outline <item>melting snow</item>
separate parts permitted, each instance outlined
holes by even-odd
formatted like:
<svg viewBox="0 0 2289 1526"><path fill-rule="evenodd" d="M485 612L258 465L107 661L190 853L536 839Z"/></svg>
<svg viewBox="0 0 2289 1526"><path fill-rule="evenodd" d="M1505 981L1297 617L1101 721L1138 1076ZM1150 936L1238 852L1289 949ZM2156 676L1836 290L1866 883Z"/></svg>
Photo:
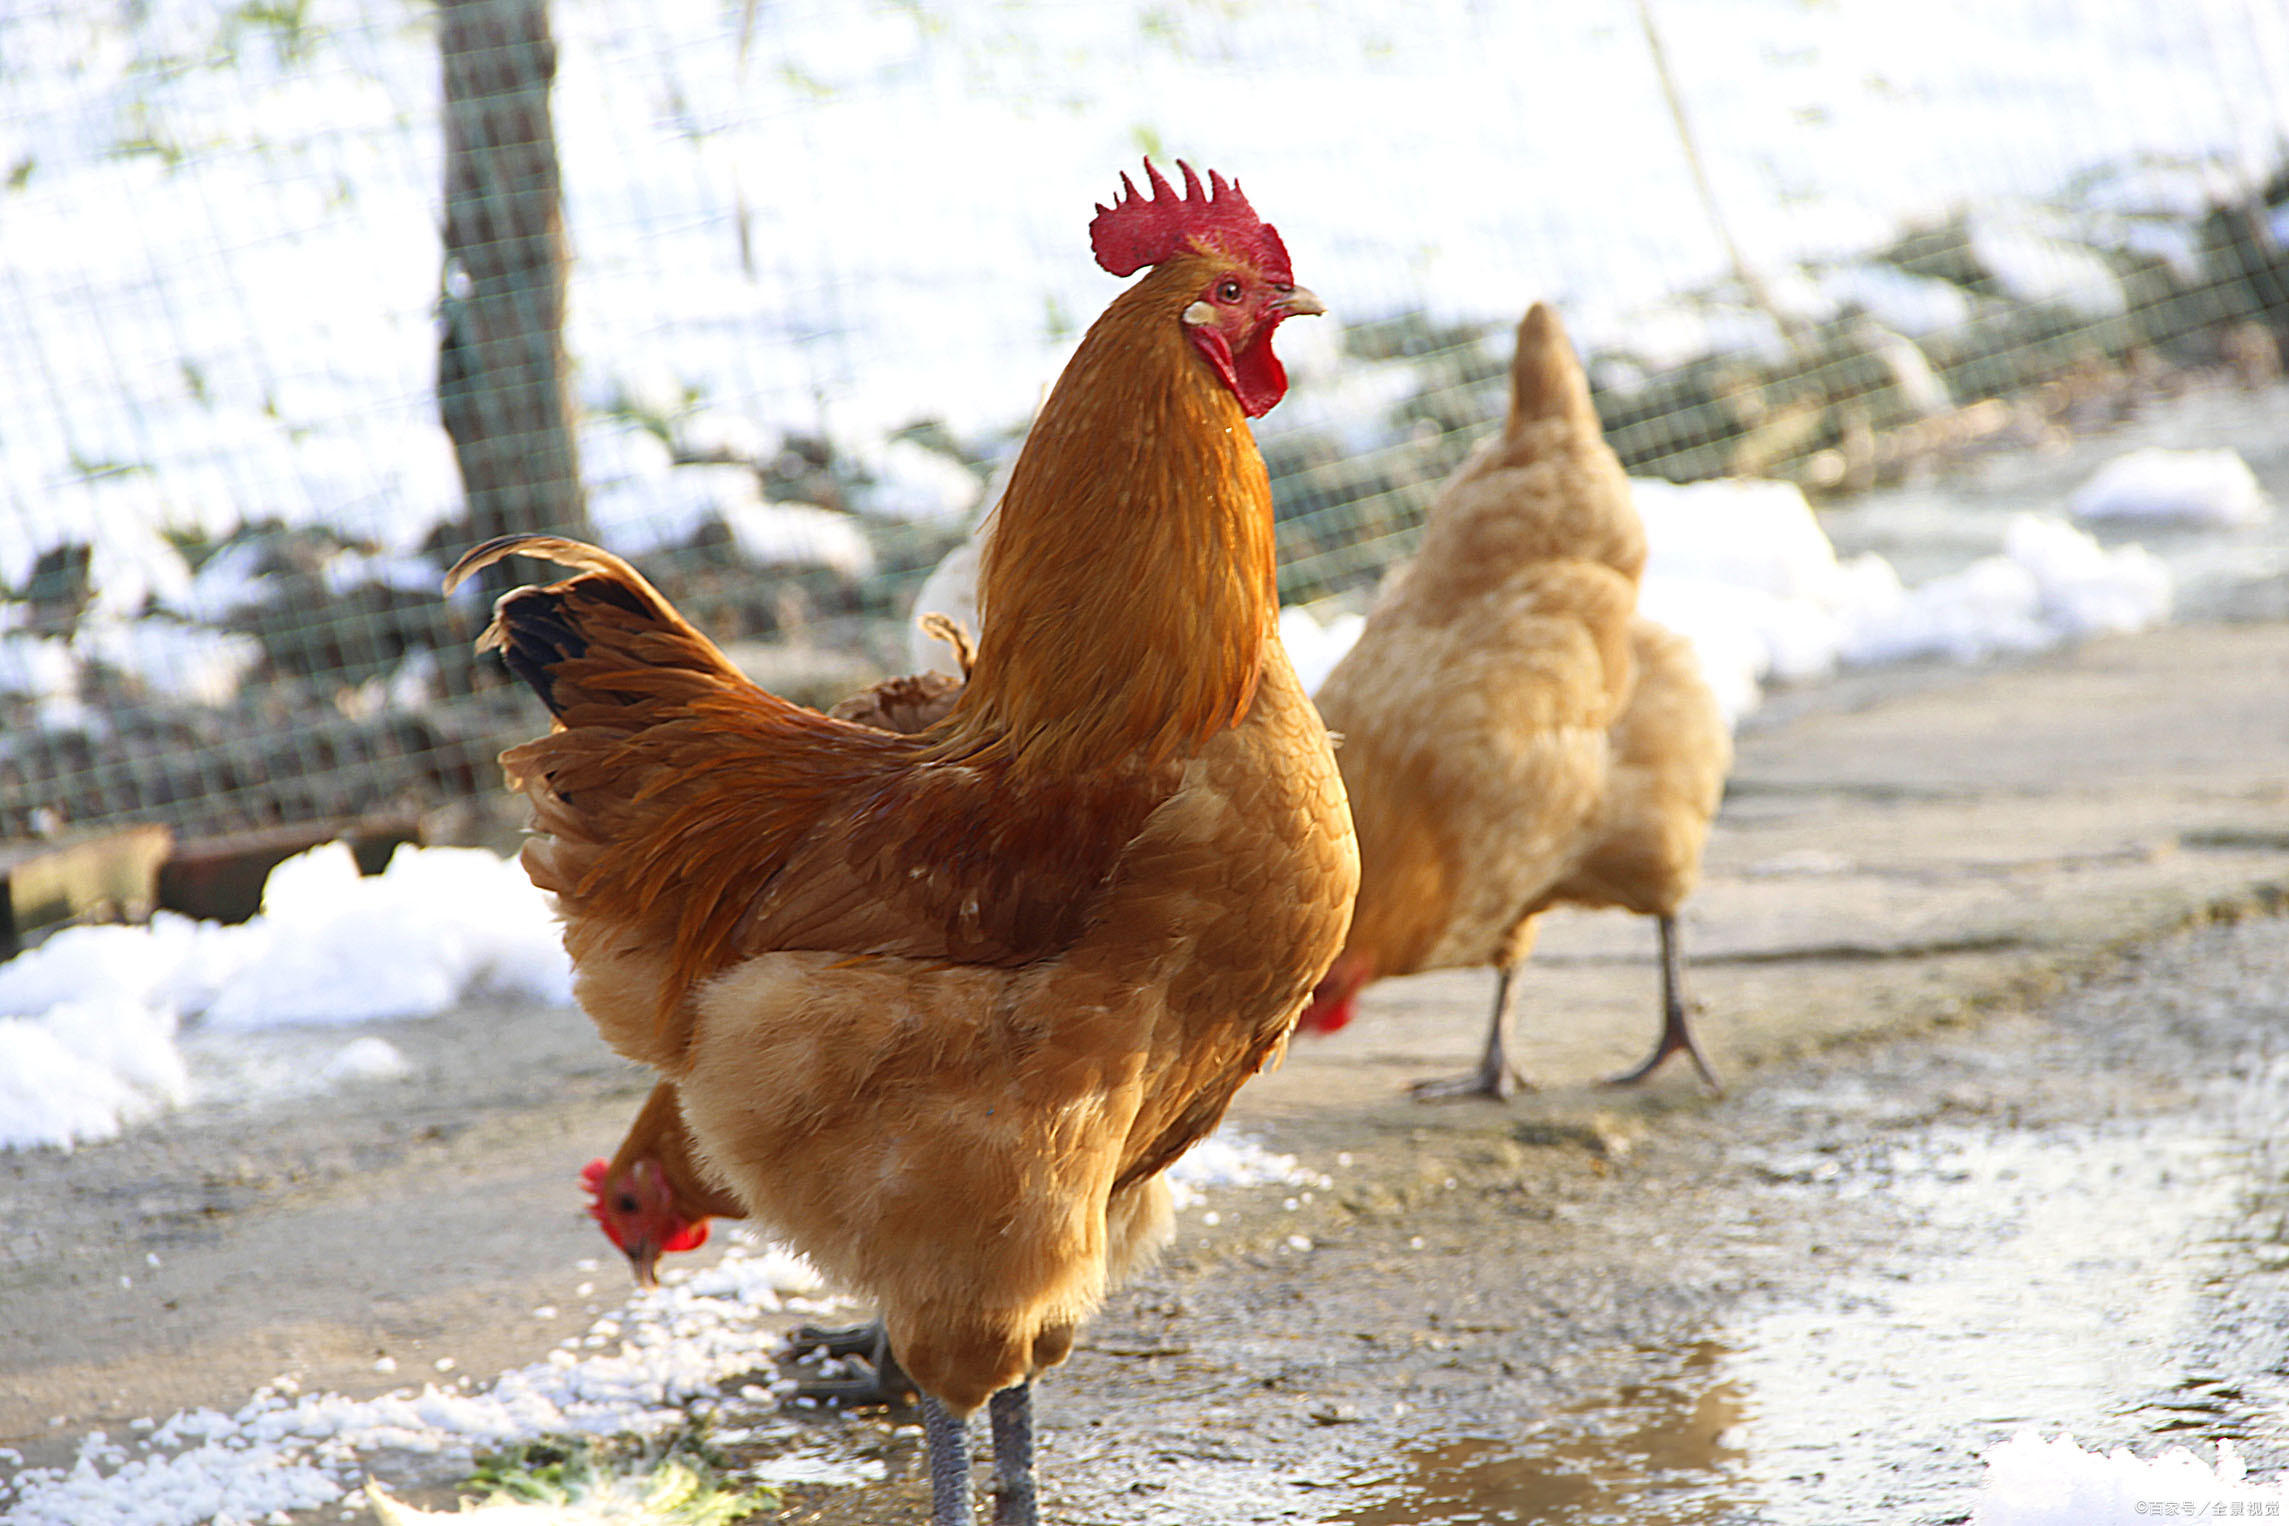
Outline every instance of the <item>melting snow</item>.
<svg viewBox="0 0 2289 1526"><path fill-rule="evenodd" d="M2228 528L2264 523L2273 512L2252 470L2238 453L2228 448L2181 450L2146 448L2124 453L2105 464L2072 497L2069 507L2074 519L2089 521L2138 521L2194 527Z"/></svg>
<svg viewBox="0 0 2289 1526"><path fill-rule="evenodd" d="M2055 515L2019 514L2008 523L2002 550L1952 574L1906 589L1889 561L1872 553L1841 561L1800 489L1782 481L1720 480L1683 485L1641 479L1631 484L1650 547L1638 608L1647 616L1690 638L1726 716L1735 722L1757 707L1766 681L1801 682L1827 676L1839 668L1937 656L1967 662L2098 635L2142 630L2168 621L2173 601L2173 577L2161 561L2138 545L2108 548ZM1362 618L1293 607L1282 611L1281 630L1299 674L1314 689L1358 636Z"/></svg>
<svg viewBox="0 0 2289 1526"><path fill-rule="evenodd" d="M481 1387L427 1385L361 1401L330 1393L301 1394L290 1380L278 1379L231 1415L204 1408L177 1413L128 1446L90 1432L71 1468L27 1469L0 1487L9 1526L190 1526L215 1519L258 1520L275 1511L320 1507L342 1499L360 1482L375 1452L411 1453L464 1463L475 1451L548 1435L654 1433L682 1423L682 1400L713 1391L722 1380L753 1368L764 1345L755 1325L761 1315L808 1307L818 1279L807 1263L773 1247L753 1254L734 1244L719 1262L669 1287L643 1294L561 1344L542 1361L504 1373Z"/></svg>
<svg viewBox="0 0 2289 1526"><path fill-rule="evenodd" d="M259 917L233 927L161 913L147 926L70 927L0 967L0 1148L73 1145L111 1137L132 1122L186 1101L188 1082L176 1035L183 1024L244 1031L279 1024L334 1024L437 1014L482 988L561 1005L570 1001L570 974L551 909L517 864L481 849L401 847L384 875L361 878L347 846L337 842L288 860L272 871ZM379 1080L405 1063L383 1040L349 1047L326 1068L338 1082Z"/></svg>
<svg viewBox="0 0 2289 1526"><path fill-rule="evenodd" d="M2215 1463L2205 1462L2184 1447L2173 1446L2145 1460L2123 1447L2104 1454L2086 1451L2064 1434L2047 1442L2030 1428L1986 1452L1987 1477L1971 1516L1972 1526L2130 1526L2158 1516L2214 1518L2263 1516L2280 1519L2289 1500L2289 1482L2250 1482L2243 1462L2230 1441L2217 1442Z"/></svg>

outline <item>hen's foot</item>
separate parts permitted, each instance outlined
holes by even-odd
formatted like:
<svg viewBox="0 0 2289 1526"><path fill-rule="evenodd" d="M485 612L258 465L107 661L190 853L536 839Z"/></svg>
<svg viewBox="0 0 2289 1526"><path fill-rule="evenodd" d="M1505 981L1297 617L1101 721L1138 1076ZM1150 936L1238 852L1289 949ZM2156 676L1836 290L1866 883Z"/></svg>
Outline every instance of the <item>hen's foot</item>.
<svg viewBox="0 0 2289 1526"><path fill-rule="evenodd" d="M1452 1077L1428 1079L1410 1085L1411 1095L1419 1102L1439 1102L1472 1099L1505 1101L1519 1091L1534 1092L1535 1086L1508 1063L1482 1065L1470 1073Z"/></svg>
<svg viewBox="0 0 2289 1526"><path fill-rule="evenodd" d="M863 1371L848 1377L803 1379L796 1388L796 1396L853 1408L912 1403L918 1391L889 1348L886 1330L879 1320L865 1325L828 1328L804 1325L790 1335L790 1345L799 1354L820 1350L835 1359L862 1364Z"/></svg>
<svg viewBox="0 0 2289 1526"><path fill-rule="evenodd" d="M1689 1056L1705 1089L1713 1096L1722 1097L1725 1093L1724 1085L1689 1029L1681 1024L1673 1029L1666 1028L1659 1044L1647 1059L1630 1070L1607 1079L1601 1083L1604 1087L1615 1088L1637 1085L1649 1077L1673 1054L1683 1053Z"/></svg>

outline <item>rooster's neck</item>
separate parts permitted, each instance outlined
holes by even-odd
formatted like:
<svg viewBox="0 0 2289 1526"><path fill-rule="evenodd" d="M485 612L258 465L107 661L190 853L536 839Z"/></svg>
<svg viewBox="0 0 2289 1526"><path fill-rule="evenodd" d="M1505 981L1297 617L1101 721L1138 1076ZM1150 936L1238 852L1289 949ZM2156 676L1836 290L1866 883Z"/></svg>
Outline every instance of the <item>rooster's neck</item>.
<svg viewBox="0 0 2289 1526"><path fill-rule="evenodd" d="M1088 333L1038 417L1013 472L981 572L982 639L955 730L972 744L990 743L1018 766L1067 773L1183 756L1247 713L1277 610L1271 502L1266 471L1237 400L1185 338L1178 315L1204 278L1201 262L1189 256L1159 267L1115 301Z"/></svg>

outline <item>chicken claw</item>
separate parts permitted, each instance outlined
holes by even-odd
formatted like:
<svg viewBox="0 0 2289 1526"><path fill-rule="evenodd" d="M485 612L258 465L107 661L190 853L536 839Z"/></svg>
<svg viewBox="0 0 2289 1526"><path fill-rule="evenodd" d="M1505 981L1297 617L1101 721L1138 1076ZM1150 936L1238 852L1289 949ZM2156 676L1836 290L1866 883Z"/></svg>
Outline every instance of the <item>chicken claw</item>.
<svg viewBox="0 0 2289 1526"><path fill-rule="evenodd" d="M849 1407L908 1404L915 1400L918 1390L890 1351L886 1329L879 1320L865 1324L832 1328L804 1325L789 1334L789 1345L797 1354L822 1349L827 1356L839 1359L859 1358L868 1370L861 1376L835 1379L815 1378L799 1382L795 1395Z"/></svg>

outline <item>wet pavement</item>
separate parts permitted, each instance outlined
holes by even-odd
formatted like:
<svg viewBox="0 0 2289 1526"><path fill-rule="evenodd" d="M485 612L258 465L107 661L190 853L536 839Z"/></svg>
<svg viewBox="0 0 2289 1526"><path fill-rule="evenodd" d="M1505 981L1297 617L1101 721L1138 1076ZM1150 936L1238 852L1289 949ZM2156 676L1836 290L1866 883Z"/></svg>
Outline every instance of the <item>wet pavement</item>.
<svg viewBox="0 0 2289 1526"><path fill-rule="evenodd" d="M1242 1092L1234 1124L1322 1175L1324 1186L1233 1190L1186 1214L1172 1256L1108 1306L1070 1363L1042 1383L1042 1472L1051 1521L1086 1522L1940 1522L1965 1518L1984 1447L2031 1423L2097 1444L2233 1437L2259 1469L2289 1464L2289 1164L2279 1152L2289 1071L2289 624L2187 626L1988 671L1914 670L1780 698L1748 733L1687 931L1706 1038L1733 1091L1712 1102L1675 1070L1635 1094L1593 1089L1652 1040L1657 986L1650 926L1618 915L1553 917L1526 979L1520 1061L1546 1088L1509 1105L1416 1106L1402 1086L1473 1057L1492 979L1459 971L1374 987L1357 1023ZM623 1296L571 1186L578 1164L613 1144L643 1089L569 1014L493 1011L387 1030L426 1078L415 1087L185 1116L79 1154L1 1157L0 1444L50 1462L83 1431L201 1403L230 1407L277 1372L354 1395L382 1391L374 1353L455 1355L465 1373L538 1359L564 1332L532 1324L539 1303L577 1314ZM918 1436L893 1415L820 1419L805 1444L889 1463L886 1484L793 1491L783 1520L846 1524L923 1518Z"/></svg>

